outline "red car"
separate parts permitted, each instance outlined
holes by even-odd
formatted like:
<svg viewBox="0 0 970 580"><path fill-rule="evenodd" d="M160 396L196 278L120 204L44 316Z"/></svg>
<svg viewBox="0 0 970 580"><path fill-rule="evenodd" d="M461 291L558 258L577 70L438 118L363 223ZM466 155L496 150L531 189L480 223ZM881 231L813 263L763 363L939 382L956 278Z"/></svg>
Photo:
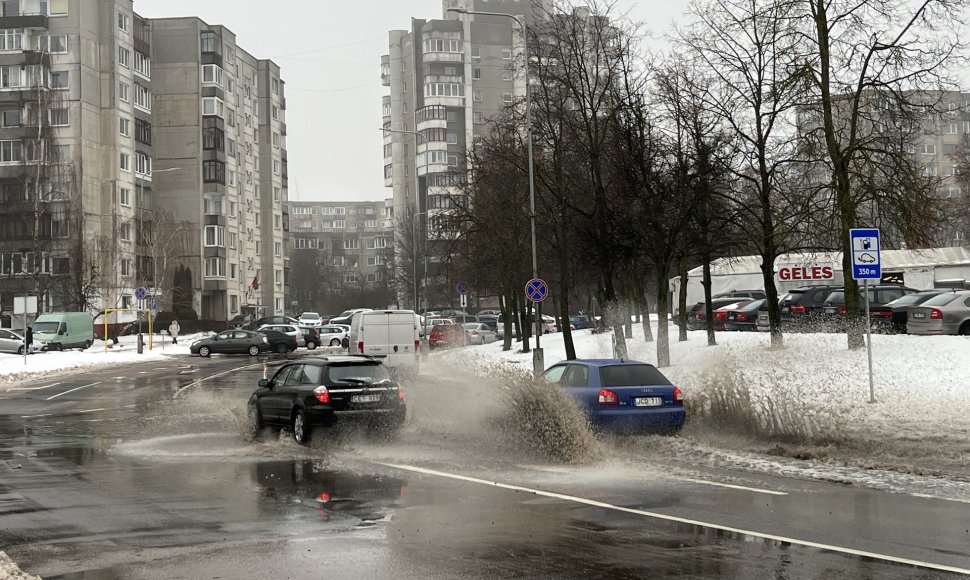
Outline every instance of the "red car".
<svg viewBox="0 0 970 580"><path fill-rule="evenodd" d="M714 311L714 327L715 331L725 331L725 322L730 312L737 312L738 310L752 302L754 300L741 300L735 303L724 306Z"/></svg>
<svg viewBox="0 0 970 580"><path fill-rule="evenodd" d="M463 328L456 324L438 324L433 326L429 334L428 339L429 348L433 349L459 345L462 344L462 340Z"/></svg>

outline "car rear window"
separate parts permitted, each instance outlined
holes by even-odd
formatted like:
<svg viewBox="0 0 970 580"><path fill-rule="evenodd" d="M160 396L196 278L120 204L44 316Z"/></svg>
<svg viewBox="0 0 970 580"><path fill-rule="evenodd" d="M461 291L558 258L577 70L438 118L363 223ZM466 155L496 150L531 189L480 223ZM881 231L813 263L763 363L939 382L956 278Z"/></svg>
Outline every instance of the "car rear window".
<svg viewBox="0 0 970 580"><path fill-rule="evenodd" d="M613 386L617 387L649 385L668 385L672 383L655 367L648 365L634 365L628 364L600 367L600 382L607 387Z"/></svg>
<svg viewBox="0 0 970 580"><path fill-rule="evenodd" d="M944 293L936 296L930 299L923 303L924 306L944 306L949 304L957 299L958 295L955 293Z"/></svg>
<svg viewBox="0 0 970 580"><path fill-rule="evenodd" d="M333 384L368 384L383 380L390 378L387 368L383 365L379 364L351 364L347 365L333 365L329 367L328 374L329 382Z"/></svg>

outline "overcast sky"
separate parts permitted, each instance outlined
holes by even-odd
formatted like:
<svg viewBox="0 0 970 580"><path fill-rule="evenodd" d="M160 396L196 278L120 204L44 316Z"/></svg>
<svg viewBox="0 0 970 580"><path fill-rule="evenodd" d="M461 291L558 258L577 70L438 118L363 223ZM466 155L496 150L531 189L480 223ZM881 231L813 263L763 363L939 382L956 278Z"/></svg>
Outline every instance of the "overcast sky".
<svg viewBox="0 0 970 580"><path fill-rule="evenodd" d="M286 84L290 200L379 200L391 196L390 189L383 186L383 166L381 98L388 91L380 82L380 56L388 52L388 30L410 28L410 18L441 19L442 0L278 0L269 3L262 0L135 0L135 11L146 17L198 16L210 24L222 24L236 34L238 44L257 58L271 58L280 65ZM644 23L649 34L661 38L685 3L681 0L616 0L618 10L627 12L632 20Z"/></svg>

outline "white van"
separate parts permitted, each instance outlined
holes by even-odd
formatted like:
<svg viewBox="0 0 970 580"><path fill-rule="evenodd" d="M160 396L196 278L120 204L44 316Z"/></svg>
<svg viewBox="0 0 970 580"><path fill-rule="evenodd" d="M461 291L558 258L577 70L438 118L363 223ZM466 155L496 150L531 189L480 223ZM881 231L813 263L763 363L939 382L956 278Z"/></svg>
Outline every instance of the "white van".
<svg viewBox="0 0 970 580"><path fill-rule="evenodd" d="M383 359L385 365L391 368L416 374L420 366L420 319L413 310L371 310L355 313L352 318L348 350L350 354L365 355Z"/></svg>

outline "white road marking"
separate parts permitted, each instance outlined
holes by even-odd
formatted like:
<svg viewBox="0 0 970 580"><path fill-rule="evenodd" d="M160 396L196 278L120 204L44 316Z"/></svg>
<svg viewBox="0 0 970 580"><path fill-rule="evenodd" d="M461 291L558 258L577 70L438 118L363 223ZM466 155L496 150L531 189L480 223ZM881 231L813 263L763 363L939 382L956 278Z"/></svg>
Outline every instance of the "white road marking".
<svg viewBox="0 0 970 580"><path fill-rule="evenodd" d="M70 393L89 387L100 384L100 381L74 388L67 391L62 392L47 398L46 400L49 401Z"/></svg>
<svg viewBox="0 0 970 580"><path fill-rule="evenodd" d="M910 495L914 497L930 499L945 501L957 502L961 503L970 504L970 499L956 498L941 497L927 494L917 493L911 493Z"/></svg>
<svg viewBox="0 0 970 580"><path fill-rule="evenodd" d="M77 411L81 414L97 412L107 410L104 408L98 408L96 409L92 409Z"/></svg>
<svg viewBox="0 0 970 580"><path fill-rule="evenodd" d="M32 418L47 417L55 415L53 414L41 414L37 415L24 415L20 417L22 418Z"/></svg>
<svg viewBox="0 0 970 580"><path fill-rule="evenodd" d="M148 374L148 371L139 371L138 374Z"/></svg>
<svg viewBox="0 0 970 580"><path fill-rule="evenodd" d="M161 370L167 370L171 367L159 367L157 368L152 369L157 371Z"/></svg>
<svg viewBox="0 0 970 580"><path fill-rule="evenodd" d="M86 419L81 421L85 422L101 422L104 420L102 419Z"/></svg>
<svg viewBox="0 0 970 580"><path fill-rule="evenodd" d="M60 381L52 384L43 386L31 387L15 387L7 389L7 391L31 391L44 389L53 387L61 384Z"/></svg>
<svg viewBox="0 0 970 580"><path fill-rule="evenodd" d="M662 520L686 524L780 542L878 560L923 568L970 575L970 568L962 568L865 551L841 546L832 545L732 527L713 523L621 506L590 499L472 477L433 470L414 466L377 462L378 465L406 471L523 492L546 497Z"/></svg>
<svg viewBox="0 0 970 580"><path fill-rule="evenodd" d="M733 489L738 490L771 495L782 496L788 495L789 493L777 491L738 485L711 481L677 476L668 476L674 479L694 483L706 485Z"/></svg>
<svg viewBox="0 0 970 580"><path fill-rule="evenodd" d="M185 390L198 385L208 380L216 378L242 370L255 367L264 366L264 362L259 362L228 370L196 380L178 389L173 396L176 400Z"/></svg>

